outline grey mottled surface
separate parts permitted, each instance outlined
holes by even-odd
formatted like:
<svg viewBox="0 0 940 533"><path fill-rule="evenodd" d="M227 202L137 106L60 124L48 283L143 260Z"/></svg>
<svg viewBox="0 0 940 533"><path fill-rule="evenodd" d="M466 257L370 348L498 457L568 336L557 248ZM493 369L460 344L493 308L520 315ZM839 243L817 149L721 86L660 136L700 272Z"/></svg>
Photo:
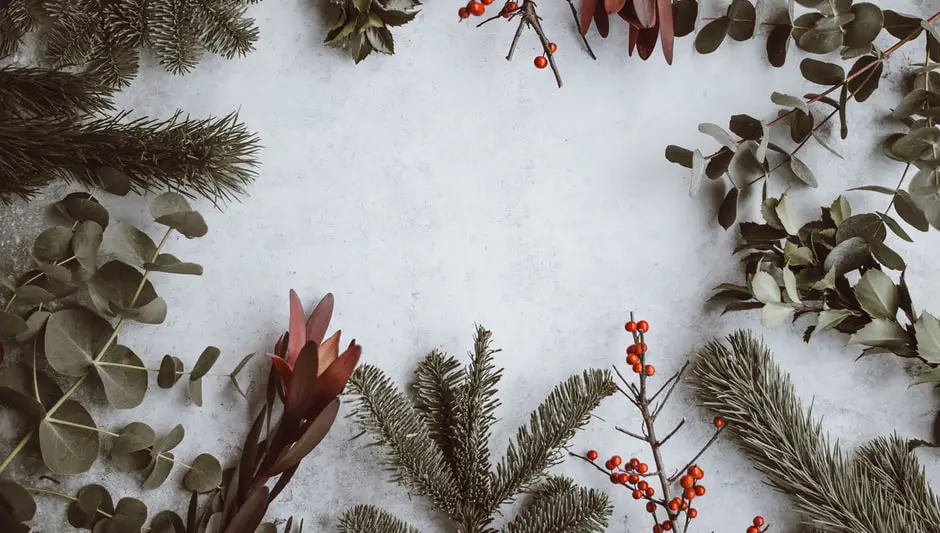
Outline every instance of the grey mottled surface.
<svg viewBox="0 0 940 533"><path fill-rule="evenodd" d="M153 366L168 352L192 364L206 343L223 348L220 368L231 367L246 352L268 349L286 325L288 289L297 289L308 307L329 290L337 295L336 327L365 346L365 357L404 383L417 359L435 346L460 355L470 348L474 321L493 329L505 372L493 443L496 453L555 383L585 367L621 363L627 338L621 326L631 308L652 323L649 345L661 375L678 368L691 352L712 337L743 327L759 329L832 434L850 448L878 434L926 437L936 402L929 388L907 388L908 377L896 358L872 358L854 363L858 348L844 347L845 336L824 333L809 346L801 341L802 325L763 332L755 312L723 316L702 304L713 284L737 280L732 235L717 227L708 188L698 200L687 197L688 173L662 159L665 144L712 147L695 129L698 122L725 123L732 113L772 116L771 90L800 94L812 90L800 79L795 53L781 70L767 66L762 40L725 44L717 54L696 57L690 37L678 41L675 65L667 67L658 55L646 63L626 57L626 32L618 20L612 38L592 40L600 59L594 63L581 51L565 2L543 2L544 29L559 44L558 61L567 87L557 91L548 72L531 67L536 41L526 32L513 63L503 60L513 29L499 22L477 29L455 24L457 2L430 2L415 22L395 32L398 56L370 58L359 66L320 44L326 25L310 0L270 0L252 8L263 30L257 53L233 62L207 56L195 74L176 78L148 65L120 103L141 113L164 117L178 107L198 117L237 109L263 140L263 169L248 198L219 212L203 204L211 230L206 239L170 241L166 251L206 266L203 278L155 276L155 285L171 307L164 325L128 327L122 339ZM303 467L271 512L275 519L298 513L316 530L330 531L343 508L362 502L379 503L427 531L446 531L424 501L390 484L376 464L376 451L348 442L354 430L342 421ZM849 108L850 138L832 144L847 156L841 162L816 145L804 152L821 188L793 191L805 221L849 186L895 183L902 168L880 155L877 142L892 126L883 119L897 99L898 72L890 67L875 98ZM189 432L177 456L189 459L203 451L234 458L246 428L249 407L220 382L207 387L203 409L189 404L181 391L152 390L143 407L118 414L104 407L101 393L91 396L97 423L112 430L131 420L142 420L164 431L181 421ZM770 490L730 443L720 443L702 461L710 494L699 502L699 531L743 531L753 514L763 513L778 531L796 531L787 501ZM893 242L910 264L908 275L916 306L940 311L938 233L916 234L916 244ZM90 474L64 480L65 488L103 480L115 495L139 495L154 509L186 507L178 470L164 489L140 495L137 478L117 472L103 459ZM41 228L44 204L0 207L0 269L23 264L23 248ZM623 400L610 399L598 413L610 423L593 421L574 446L630 456L644 449L613 430L613 424L637 424L637 417ZM687 428L666 447L666 460L677 467L709 436L708 419L683 390L664 418L688 417ZM612 533L650 531L642 506L618 490ZM106 199L116 218L138 221L154 235L143 200ZM595 487L610 488L605 479L585 465L570 460L557 469ZM39 529L51 532L61 516L64 502L43 498ZM893 0L883 7L924 14L933 2ZM849 192L854 205L881 206L882 196ZM39 472L27 454L12 471L17 477ZM940 478L937 454L921 453L933 480ZM0 422L5 452L14 425L4 417ZM702 9L709 16L725 8L708 2Z"/></svg>

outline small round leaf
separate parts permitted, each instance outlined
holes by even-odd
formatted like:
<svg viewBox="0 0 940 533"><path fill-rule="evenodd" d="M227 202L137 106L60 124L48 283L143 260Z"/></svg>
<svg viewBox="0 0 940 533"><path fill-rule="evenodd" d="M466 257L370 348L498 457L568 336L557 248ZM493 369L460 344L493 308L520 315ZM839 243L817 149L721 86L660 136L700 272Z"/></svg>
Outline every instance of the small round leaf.
<svg viewBox="0 0 940 533"><path fill-rule="evenodd" d="M157 378L157 383L160 388L168 389L174 386L180 378L184 369L183 362L178 358L166 354L162 359Z"/></svg>
<svg viewBox="0 0 940 533"><path fill-rule="evenodd" d="M8 510L13 521L18 522L25 522L31 520L35 515L37 507L35 501L30 493L20 485L11 481L5 480L0 480L0 504L4 504Z"/></svg>
<svg viewBox="0 0 940 533"><path fill-rule="evenodd" d="M814 83L822 85L835 85L841 83L845 77L845 71L838 65L817 60L810 58L805 58L800 65L800 69L805 79Z"/></svg>
<svg viewBox="0 0 940 533"><path fill-rule="evenodd" d="M721 44L728 33L731 22L728 16L723 16L710 22L700 30L695 40L695 47L698 52L702 54L708 54L714 52Z"/></svg>
<svg viewBox="0 0 940 533"><path fill-rule="evenodd" d="M70 243L72 236L72 229L61 226L54 226L41 233L35 240L33 250L33 254L36 259L46 262L56 262L61 261L69 257Z"/></svg>
<svg viewBox="0 0 940 533"><path fill-rule="evenodd" d="M165 482L173 468L174 455L170 452L163 452L155 457L152 461L146 477L141 487L146 490L152 490L159 487Z"/></svg>
<svg viewBox="0 0 940 533"><path fill-rule="evenodd" d="M97 522L103 519L103 515L98 514L99 510L110 515L114 513L113 501L107 490L99 485L87 485L79 490L77 495L78 501L72 501L67 510L68 522L74 527L91 530Z"/></svg>
<svg viewBox="0 0 940 533"><path fill-rule="evenodd" d="M209 372L217 360L221 353L219 349L213 346L207 346L198 359L190 375L190 381L199 380Z"/></svg>
<svg viewBox="0 0 940 533"><path fill-rule="evenodd" d="M730 21L727 34L733 39L737 41L744 41L750 39L753 35L756 22L756 13L754 5L748 0L733 0L727 11Z"/></svg>
<svg viewBox="0 0 940 533"><path fill-rule="evenodd" d="M152 520L150 528L150 533L186 533L186 528L181 518L173 511L166 510L157 514Z"/></svg>
<svg viewBox="0 0 940 533"><path fill-rule="evenodd" d="M47 322L45 336L45 350L48 361L56 371L71 377L80 377L86 373L113 333L113 329L107 321L85 308L74 308L58 311L50 316Z"/></svg>
<svg viewBox="0 0 940 533"><path fill-rule="evenodd" d="M99 446L99 435L97 431L55 423L54 419L92 428L96 427L94 421L88 412L78 403L72 400L66 400L55 412L52 418L48 418L39 425L39 442L43 461L50 470L61 475L70 475L82 473L89 470L97 457Z"/></svg>
<svg viewBox="0 0 940 533"><path fill-rule="evenodd" d="M183 484L186 489L193 492L202 493L210 492L220 485L222 477L222 467L218 460L210 454L201 454L193 462L190 469L184 478Z"/></svg>
<svg viewBox="0 0 940 533"><path fill-rule="evenodd" d="M14 337L30 330L26 320L15 314L5 311L0 311L0 337Z"/></svg>
<svg viewBox="0 0 940 533"><path fill-rule="evenodd" d="M156 438L155 432L149 425L139 422L132 422L123 428L119 433L111 450L112 453L128 453L147 449L152 446Z"/></svg>
<svg viewBox="0 0 940 533"><path fill-rule="evenodd" d="M868 48L881 31L884 24L884 17L881 10L873 4L865 2L853 5L849 12L856 16L845 28L845 45L851 48Z"/></svg>
<svg viewBox="0 0 940 533"><path fill-rule="evenodd" d="M103 227L96 222L91 220L81 222L76 228L75 232L72 238L72 248L75 256L84 269L90 272L95 272L97 265L97 254L103 239Z"/></svg>
<svg viewBox="0 0 940 533"><path fill-rule="evenodd" d="M674 34L677 37L683 37L693 32L698 14L698 2L695 0L679 0L672 4L673 8Z"/></svg>

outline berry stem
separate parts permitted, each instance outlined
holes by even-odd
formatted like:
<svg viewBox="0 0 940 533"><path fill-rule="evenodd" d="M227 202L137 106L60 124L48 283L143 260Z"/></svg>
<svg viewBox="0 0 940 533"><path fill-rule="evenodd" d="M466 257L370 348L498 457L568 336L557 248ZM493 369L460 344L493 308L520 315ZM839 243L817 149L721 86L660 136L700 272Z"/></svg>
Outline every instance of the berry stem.
<svg viewBox="0 0 940 533"><path fill-rule="evenodd" d="M669 478L670 482L674 481L680 477L687 469L697 462L697 461L705 452L717 439L727 426L726 425L716 429L715 433L712 436L700 450L688 463Z"/></svg>

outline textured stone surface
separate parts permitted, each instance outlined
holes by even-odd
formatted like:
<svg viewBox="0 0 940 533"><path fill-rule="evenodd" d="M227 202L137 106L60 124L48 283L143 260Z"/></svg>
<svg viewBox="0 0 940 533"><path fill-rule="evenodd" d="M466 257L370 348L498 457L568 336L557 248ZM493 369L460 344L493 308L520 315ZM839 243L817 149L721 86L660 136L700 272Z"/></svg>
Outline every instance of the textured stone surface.
<svg viewBox="0 0 940 533"><path fill-rule="evenodd" d="M513 63L503 60L514 29L499 21L477 29L455 24L457 3L431 2L414 23L395 31L398 56L370 58L360 65L321 45L326 23L311 0L268 1L251 8L263 30L257 53L233 62L207 56L195 74L176 78L149 64L119 102L143 115L166 116L178 108L199 117L236 109L264 141L263 168L247 199L218 211L203 203L211 233L201 240L173 239L165 251L206 265L202 279L154 275L156 286L171 308L164 325L128 327L122 339L153 367L169 352L192 364L207 343L224 350L218 368L232 367L244 353L268 349L286 325L288 289L297 289L308 307L329 290L338 297L334 325L365 346L365 360L381 365L400 383L408 379L414 363L432 347L463 355L469 349L475 321L493 329L505 372L493 450L500 455L517 427L557 382L585 367L621 364L627 338L621 327L631 308L651 322L650 353L662 376L675 369L703 342L738 328L756 328L769 342L805 400L824 418L827 430L849 448L880 434L926 437L936 404L929 387L908 388L904 367L893 357L853 361L859 351L838 334L824 334L808 346L801 341L802 323L765 332L754 312L722 316L702 303L717 282L738 281L732 236L714 222L717 191L705 186L699 199L688 198L688 172L662 159L666 143L711 149L713 142L696 132L698 122L725 123L733 112L773 117L772 90L796 94L813 91L799 76L797 53L779 70L766 65L762 40L726 44L713 56L696 56L690 37L679 40L673 67L656 55L646 63L626 56L626 31L618 20L610 39L592 38L598 62L582 52L565 2L543 2L544 29L560 48L557 57L566 86L556 90L549 72L532 68L536 39L526 32ZM272 517L305 516L311 531L331 531L342 509L361 502L378 503L427 531L448 531L424 501L390 484L376 463L376 450L348 440L356 432L343 420L304 466L272 511ZM792 191L806 221L844 189L864 184L895 185L903 167L882 157L877 143L893 126L883 118L898 99L896 61L869 103L849 106L850 138L831 142L846 158L840 161L817 145L805 149L805 160L817 173L820 189ZM99 425L111 429L139 419L164 432L180 421L189 432L177 455L190 460L203 451L234 458L247 427L250 407L221 382L207 385L203 409L190 405L180 390L152 390L142 408L118 413L103 407L103 394L85 392ZM796 518L729 442L719 443L702 459L710 495L699 502L699 531L743 531L753 514L763 513L778 531L796 531ZM915 235L916 244L894 243L907 260L915 306L940 311L937 232ZM638 419L625 401L609 399L574 448L648 457L637 443L614 431L613 425L637 425ZM24 264L23 249L40 230L44 204L0 206L0 269ZM186 507L178 470L164 489L141 495L136 477L119 473L103 459L90 474L62 481L66 488L104 481L115 495L139 495L154 509ZM663 417L672 422L685 415L689 423L664 451L667 462L678 467L709 437L709 418L683 389ZM649 532L643 507L618 490L612 532ZM134 221L155 235L141 199L105 199L115 218ZM607 480L585 465L570 460L557 469L607 491ZM42 499L39 530L52 531L62 513L63 501ZM901 12L926 13L932 2L886 1ZM28 453L12 470L16 478L41 472ZM855 206L881 207L885 197L848 192ZM940 478L936 452L920 453L933 480ZM7 416L0 419L5 452L15 425ZM256 381L264 367L259 358L252 368ZM777 179L771 192L779 195L787 184ZM706 16L725 9L706 2Z"/></svg>

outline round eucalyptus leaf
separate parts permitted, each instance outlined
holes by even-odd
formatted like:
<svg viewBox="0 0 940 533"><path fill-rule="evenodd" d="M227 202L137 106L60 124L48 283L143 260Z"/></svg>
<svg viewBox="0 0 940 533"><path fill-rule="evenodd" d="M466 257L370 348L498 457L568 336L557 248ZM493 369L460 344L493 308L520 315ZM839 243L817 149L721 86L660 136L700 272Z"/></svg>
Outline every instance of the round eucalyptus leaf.
<svg viewBox="0 0 940 533"><path fill-rule="evenodd" d="M731 22L728 16L722 16L710 22L701 29L695 39L695 49L701 54L708 54L714 52L721 44L728 33Z"/></svg>
<svg viewBox="0 0 940 533"><path fill-rule="evenodd" d="M174 511L165 510L157 514L153 519L150 526L150 533L187 533L185 526L181 518Z"/></svg>
<svg viewBox="0 0 940 533"><path fill-rule="evenodd" d="M813 12L804 14L798 17L793 21L792 36L797 43L808 30L807 29L813 27L825 17L820 13Z"/></svg>
<svg viewBox="0 0 940 533"><path fill-rule="evenodd" d="M855 16L854 20L845 27L845 45L851 48L861 48L870 47L871 44L881 31L884 24L884 17L881 10L873 4L865 2L856 4L851 7L850 12Z"/></svg>
<svg viewBox="0 0 940 533"><path fill-rule="evenodd" d="M187 198L180 194L175 192L167 192L157 196L151 204L150 209L151 215L155 220L164 216L170 215L182 212L186 212L193 211Z"/></svg>
<svg viewBox="0 0 940 533"><path fill-rule="evenodd" d="M84 308L73 308L55 312L48 318L44 340L46 356L51 366L58 372L70 377L79 377L87 373L93 361L104 347L113 333L113 328L106 320Z"/></svg>
<svg viewBox="0 0 940 533"><path fill-rule="evenodd" d="M89 485L80 489L77 495L77 501L73 501L67 508L67 521L74 527L91 530L97 522L104 518L103 515L98 514L98 510L112 515L114 511L112 498L106 489L99 485Z"/></svg>
<svg viewBox="0 0 940 533"><path fill-rule="evenodd" d="M841 31L841 28L854 20L855 16L850 13L843 13L845 14L830 15L825 17L816 23L817 24L813 28L821 31Z"/></svg>
<svg viewBox="0 0 940 533"><path fill-rule="evenodd" d="M43 288L36 285L22 285L16 288L15 293L18 300L23 303L30 304L35 304L46 303L56 299L55 295Z"/></svg>
<svg viewBox="0 0 940 533"><path fill-rule="evenodd" d="M5 387L13 390L29 398L35 398L34 388L38 385L39 399L45 408L50 408L62 395L62 390L55 381L42 371L35 370L35 386L34 381L33 368L21 363L5 364L0 371L0 387Z"/></svg>
<svg viewBox="0 0 940 533"><path fill-rule="evenodd" d="M935 228L940 228L940 177L935 169L921 169L912 179L909 185L909 191L914 202L924 213L929 223Z"/></svg>
<svg viewBox="0 0 940 533"><path fill-rule="evenodd" d="M826 54L838 50L843 43L843 35L840 29L823 30L812 28L802 35L797 42L799 47L805 51L816 54Z"/></svg>
<svg viewBox="0 0 940 533"><path fill-rule="evenodd" d="M126 308L112 302L111 307L116 315L142 323L149 324L160 324L165 320L167 312L167 304L162 298L156 297L144 305L132 308Z"/></svg>
<svg viewBox="0 0 940 533"><path fill-rule="evenodd" d="M179 232L188 238L196 238L204 236L208 231L207 225L201 214L195 211L184 211L171 214L165 215L154 220L158 223L167 226Z"/></svg>
<svg viewBox="0 0 940 533"><path fill-rule="evenodd" d="M35 501L30 493L20 485L14 482L7 480L0 480L0 504L5 504L14 522L25 522L31 520L35 515L37 507Z"/></svg>
<svg viewBox="0 0 940 533"><path fill-rule="evenodd" d="M674 34L677 37L683 37L693 32L698 14L698 2L695 0L679 0L672 4L673 8Z"/></svg>
<svg viewBox="0 0 940 533"><path fill-rule="evenodd" d="M750 39L753 35L756 22L756 13L754 5L748 0L733 0L727 11L730 21L727 34L733 39L737 41L744 41Z"/></svg>
<svg viewBox="0 0 940 533"><path fill-rule="evenodd" d="M61 265L55 264L43 264L38 267L46 277L60 283L70 283L72 280L72 272L67 268Z"/></svg>
<svg viewBox="0 0 940 533"><path fill-rule="evenodd" d="M16 342L25 343L31 341L41 333L51 313L37 310L30 314L26 320L27 328L28 329L15 336Z"/></svg>
<svg viewBox="0 0 940 533"><path fill-rule="evenodd" d="M191 400L196 406L201 407L203 406L203 395L202 380L192 380L188 382L188 389L189 395Z"/></svg>
<svg viewBox="0 0 940 533"><path fill-rule="evenodd" d="M183 362L178 358L166 354L162 359L157 378L157 383L160 388L168 389L173 387L181 377L184 370Z"/></svg>
<svg viewBox="0 0 940 533"><path fill-rule="evenodd" d="M139 500L125 497L120 500L115 508L114 517L111 521L110 528L113 533L138 533L143 525L145 524L148 513L147 506Z"/></svg>
<svg viewBox="0 0 940 533"><path fill-rule="evenodd" d="M72 231L70 228L61 226L54 226L45 230L36 238L33 248L33 254L36 259L46 262L56 262L61 261L69 257L70 243L72 235Z"/></svg>
<svg viewBox="0 0 940 533"><path fill-rule="evenodd" d="M862 214L854 215L844 220L837 230L835 236L836 242L840 243L853 237L861 237L865 239L873 238L879 241L883 241L886 236L886 230L882 221L875 213L863 213Z"/></svg>
<svg viewBox="0 0 940 533"><path fill-rule="evenodd" d="M866 72L855 77L847 82L848 89L853 95L857 102L865 102L877 88L879 84L883 70L883 63L873 56L867 55L861 57L855 62L850 70L850 77L864 68L869 68ZM871 67L868 66L876 61L878 63Z"/></svg>
<svg viewBox="0 0 940 533"><path fill-rule="evenodd" d="M804 78L811 82L822 85L835 85L841 83L845 77L845 73L841 66L835 64L817 60L810 58L804 58L800 65L801 72Z"/></svg>
<svg viewBox="0 0 940 533"><path fill-rule="evenodd" d="M96 427L91 415L76 401L66 400L54 413L39 425L39 442L43 461L48 468L57 474L70 475L82 473L89 470L97 457L99 446L99 435L97 431L73 426L55 423L55 419L92 428Z"/></svg>
<svg viewBox="0 0 940 533"><path fill-rule="evenodd" d="M110 347L98 363L95 363L95 368L104 388L109 404L116 409L129 409L140 405L145 395L148 384L148 373L143 363L135 353L125 346L117 344Z"/></svg>
<svg viewBox="0 0 940 533"><path fill-rule="evenodd" d="M144 270L176 274L193 275L203 275L203 267L199 264L183 262L171 254L161 253L154 262L147 262L143 263Z"/></svg>
<svg viewBox="0 0 940 533"><path fill-rule="evenodd" d="M816 8L822 4L827 0L796 0L796 3L802 6L809 8Z"/></svg>
<svg viewBox="0 0 940 533"><path fill-rule="evenodd" d="M210 492L220 485L222 477L222 467L218 460L213 456L209 454L200 454L193 462L183 481L184 487L191 492L204 493Z"/></svg>
<svg viewBox="0 0 940 533"><path fill-rule="evenodd" d="M105 314L118 314L118 309L127 315L157 299L157 295L151 283L143 278L143 274L131 266L120 261L110 261L98 269L88 282L89 293L97 308ZM159 301L154 308L148 309L147 313L154 311L158 312L154 318L158 318L161 305ZM142 283L143 287L138 294L138 288ZM165 302L162 305L165 309Z"/></svg>
<svg viewBox="0 0 940 533"><path fill-rule="evenodd" d="M918 36L922 28L920 24L921 18L912 16L901 14L891 10L883 10L883 25L885 30L893 36L899 39L907 39L909 35L915 32L914 39Z"/></svg>
<svg viewBox="0 0 940 533"><path fill-rule="evenodd" d="M929 224L924 212L914 201L910 194L903 190L899 190L896 194L895 199L895 208L899 216L906 222L919 231L926 232L929 228Z"/></svg>
<svg viewBox="0 0 940 533"><path fill-rule="evenodd" d="M734 223L737 216L738 190L737 188L732 186L723 200L720 205L718 215L718 223L726 230L730 228Z"/></svg>
<svg viewBox="0 0 940 533"><path fill-rule="evenodd" d="M132 422L124 427L119 433L111 450L112 453L126 453L143 450L147 449L154 444L156 437L154 430L149 425L139 422Z"/></svg>
<svg viewBox="0 0 940 533"><path fill-rule="evenodd" d="M771 65L778 68L785 64L791 33L794 29L789 25L781 25L774 27L767 39L766 47L768 58Z"/></svg>
<svg viewBox="0 0 940 533"><path fill-rule="evenodd" d="M152 461L150 450L139 450L134 452L124 453L116 453L112 452L109 457L112 463L120 470L124 472L139 472L146 469L151 465Z"/></svg>
<svg viewBox="0 0 940 533"><path fill-rule="evenodd" d="M834 270L836 276L840 276L844 274L855 270L867 263L870 257L870 249L865 239L861 237L856 236L847 239L841 242L829 252L824 262L824 269L828 272Z"/></svg>
<svg viewBox="0 0 940 533"><path fill-rule="evenodd" d="M930 127L923 127L913 129L895 141L891 147L891 151L903 161L908 162L916 161L940 145L940 130Z"/></svg>
<svg viewBox="0 0 940 533"><path fill-rule="evenodd" d="M173 468L173 464L174 455L170 452L164 452L159 454L151 461L147 476L143 482L142 488L146 490L152 490L159 487L165 482Z"/></svg>
<svg viewBox="0 0 940 533"><path fill-rule="evenodd" d="M1 271L0 272L0 287L3 287L11 291L15 290L16 285L11 277L7 274Z"/></svg>
<svg viewBox="0 0 940 533"><path fill-rule="evenodd" d="M78 289L77 285L70 283L63 283L44 276L41 270L30 270L22 276L18 281L22 286L37 287L52 295L52 299L63 298L74 294ZM48 297L47 294L41 297Z"/></svg>
<svg viewBox="0 0 940 533"><path fill-rule="evenodd" d="M118 258L124 262L137 267L142 267L144 263L152 260L157 252L157 247L149 235L129 224L125 223L120 223L117 228L117 237L115 241L116 248L115 252Z"/></svg>
<svg viewBox="0 0 940 533"><path fill-rule="evenodd" d="M203 351L197 361L190 375L190 381L199 380L209 372L217 360L221 353L217 347L212 346L208 346Z"/></svg>
<svg viewBox="0 0 940 533"><path fill-rule="evenodd" d="M29 420L31 424L37 424L45 417L46 413L44 406L37 401L31 394L25 394L12 388L0 386L0 406L6 407L23 415Z"/></svg>
<svg viewBox="0 0 940 533"><path fill-rule="evenodd" d="M76 222L89 221L95 221L101 228L106 228L109 223L109 213L99 202L87 193L76 192L68 195L63 199L55 203L54 206L57 210L69 219Z"/></svg>
<svg viewBox="0 0 940 533"><path fill-rule="evenodd" d="M103 189L107 192L119 196L124 196L130 192L130 181L124 173L116 169L109 167L99 167L94 169Z"/></svg>
<svg viewBox="0 0 940 533"><path fill-rule="evenodd" d="M83 268L89 272L95 272L97 265L97 254L103 239L103 227L98 222L89 220L82 222L78 225L72 238L72 248L75 256Z"/></svg>
<svg viewBox="0 0 940 533"><path fill-rule="evenodd" d="M888 136L882 143L882 150L885 156L893 160L901 162L906 162L901 156L893 152L893 146L895 142L904 137L904 133L896 133Z"/></svg>
<svg viewBox="0 0 940 533"><path fill-rule="evenodd" d="M177 447L181 443L185 436L185 432L184 428L181 424L177 424L172 430L154 445L154 449L160 452L167 452Z"/></svg>
<svg viewBox="0 0 940 533"><path fill-rule="evenodd" d="M0 311L0 337L14 337L29 331L29 326L26 320L15 314L5 311Z"/></svg>

